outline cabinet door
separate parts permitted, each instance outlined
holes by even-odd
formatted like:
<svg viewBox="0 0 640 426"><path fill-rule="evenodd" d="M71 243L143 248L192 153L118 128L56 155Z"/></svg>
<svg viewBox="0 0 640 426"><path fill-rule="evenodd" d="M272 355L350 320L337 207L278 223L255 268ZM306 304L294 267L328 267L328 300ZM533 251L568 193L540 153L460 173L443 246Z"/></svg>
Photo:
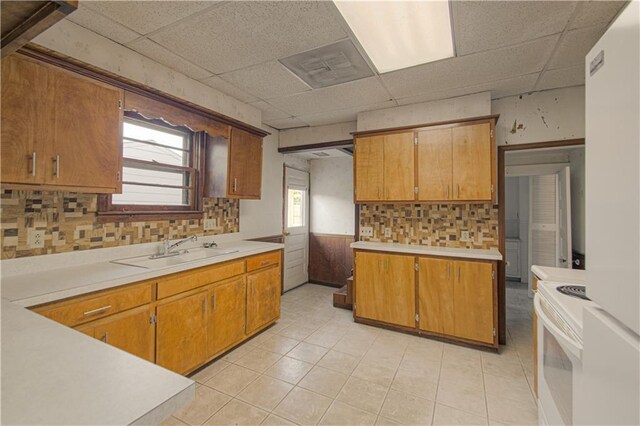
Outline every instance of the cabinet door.
<svg viewBox="0 0 640 426"><path fill-rule="evenodd" d="M187 373L202 363L207 357L207 290L156 307L157 318L156 331L156 363L179 374Z"/></svg>
<svg viewBox="0 0 640 426"><path fill-rule="evenodd" d="M453 300L453 262L447 259L429 258L419 258L419 277L418 281L419 305L419 328L426 331L448 335L454 335Z"/></svg>
<svg viewBox="0 0 640 426"><path fill-rule="evenodd" d="M357 138L355 144L355 192L356 201L377 201L383 199L383 178L384 136L372 136L368 137Z"/></svg>
<svg viewBox="0 0 640 426"><path fill-rule="evenodd" d="M32 60L15 54L2 59L1 66L2 70L1 101L2 106L1 123L1 131L0 182L5 183L17 183L36 184L44 182L44 172L45 156L43 148L50 136L53 122L49 114L52 103L49 98L51 93L48 86L48 79L47 68Z"/></svg>
<svg viewBox="0 0 640 426"><path fill-rule="evenodd" d="M453 184L455 193L454 200L491 200L492 196L491 190L492 176L492 153L490 133L491 127L489 123L470 125L452 128L453 170Z"/></svg>
<svg viewBox="0 0 640 426"><path fill-rule="evenodd" d="M418 147L417 151L418 159L418 186L419 190L418 197L419 201L432 201L451 200L453 192L451 187L452 185L453 162L452 151L452 128L426 131L422 131L418 133Z"/></svg>
<svg viewBox="0 0 640 426"><path fill-rule="evenodd" d="M207 327L208 333L207 344L209 357L213 356L232 345L242 340L245 335L246 286L244 277L238 277L216 286L209 291L210 314Z"/></svg>
<svg viewBox="0 0 640 426"><path fill-rule="evenodd" d="M485 262L455 261L454 266L455 270L454 301L455 336L479 342L494 343L494 293L493 264Z"/></svg>
<svg viewBox="0 0 640 426"><path fill-rule="evenodd" d="M132 311L113 316L109 321L103 322L94 328L94 337L134 355L152 362L154 361L154 325L150 322L151 312L148 306L143 309L136 309Z"/></svg>
<svg viewBox="0 0 640 426"><path fill-rule="evenodd" d="M122 150L122 108L123 90L103 84L61 69L49 68L49 74L54 95L53 113L54 125L52 135L52 144L46 164L45 182L52 185L103 188L102 192L114 192L120 188L119 178Z"/></svg>
<svg viewBox="0 0 640 426"><path fill-rule="evenodd" d="M273 320L279 317L280 313L281 283L281 273L279 267L272 267L267 269L252 273L247 275L247 296L246 319L246 334L251 333Z"/></svg>
<svg viewBox="0 0 640 426"><path fill-rule="evenodd" d="M414 257L398 255L385 255L377 253L368 253L358 252L356 263L356 296L357 316L363 318L409 327L415 327L415 280Z"/></svg>
<svg viewBox="0 0 640 426"><path fill-rule="evenodd" d="M229 195L238 197L259 199L261 195L262 157L263 153L262 142L262 138L244 131L236 129L232 129L230 142L228 188Z"/></svg>
<svg viewBox="0 0 640 426"><path fill-rule="evenodd" d="M384 200L405 201L411 201L415 199L415 174L413 132L407 132L403 133L387 135L384 138L384 157L383 161L384 167Z"/></svg>

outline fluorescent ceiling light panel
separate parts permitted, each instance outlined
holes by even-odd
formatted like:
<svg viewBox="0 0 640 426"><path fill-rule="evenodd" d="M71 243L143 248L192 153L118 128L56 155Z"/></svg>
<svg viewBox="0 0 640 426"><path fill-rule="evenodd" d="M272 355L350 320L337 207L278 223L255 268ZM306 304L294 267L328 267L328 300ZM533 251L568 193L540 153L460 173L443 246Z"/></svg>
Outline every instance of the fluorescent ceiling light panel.
<svg viewBox="0 0 640 426"><path fill-rule="evenodd" d="M454 56L454 51L449 2L445 0L409 1L387 0L371 1L333 0L337 7L365 51L380 73L388 72Z"/></svg>

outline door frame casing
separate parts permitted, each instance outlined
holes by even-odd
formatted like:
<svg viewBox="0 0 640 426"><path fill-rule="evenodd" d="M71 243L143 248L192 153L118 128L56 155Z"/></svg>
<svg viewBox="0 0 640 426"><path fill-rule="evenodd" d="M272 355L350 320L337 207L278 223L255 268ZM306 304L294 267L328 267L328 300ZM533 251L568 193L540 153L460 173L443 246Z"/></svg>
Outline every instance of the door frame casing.
<svg viewBox="0 0 640 426"><path fill-rule="evenodd" d="M506 217L505 188L505 153L509 151L531 150L545 148L551 148L577 146L585 146L585 138L572 139L512 145L502 145L497 147L498 151L498 206L499 250L503 255L503 260L498 263L498 329L499 344L503 345L506 344L506 269L505 256L506 242L505 221Z"/></svg>

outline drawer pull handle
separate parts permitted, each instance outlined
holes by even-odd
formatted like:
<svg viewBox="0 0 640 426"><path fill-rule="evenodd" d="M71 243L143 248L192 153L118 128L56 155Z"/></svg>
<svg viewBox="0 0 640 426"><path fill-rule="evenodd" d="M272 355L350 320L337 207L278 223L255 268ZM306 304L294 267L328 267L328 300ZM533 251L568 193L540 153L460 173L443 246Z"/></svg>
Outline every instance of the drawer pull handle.
<svg viewBox="0 0 640 426"><path fill-rule="evenodd" d="M60 155L56 155L53 159L55 165L54 168L54 176L57 178L61 177L60 176Z"/></svg>
<svg viewBox="0 0 640 426"><path fill-rule="evenodd" d="M211 306L214 311L216 308L216 296L214 293L211 298Z"/></svg>
<svg viewBox="0 0 640 426"><path fill-rule="evenodd" d="M37 168L36 155L37 155L35 151L33 151L31 158L31 172L32 176L36 177L36 166Z"/></svg>
<svg viewBox="0 0 640 426"><path fill-rule="evenodd" d="M107 305L99 308L87 311L82 314L85 316L92 315L104 312L112 307L111 305Z"/></svg>
<svg viewBox="0 0 640 426"><path fill-rule="evenodd" d="M104 343L108 343L108 332L105 332L102 339Z"/></svg>
<svg viewBox="0 0 640 426"><path fill-rule="evenodd" d="M261 263L262 266L267 265L271 262L268 260L263 260Z"/></svg>

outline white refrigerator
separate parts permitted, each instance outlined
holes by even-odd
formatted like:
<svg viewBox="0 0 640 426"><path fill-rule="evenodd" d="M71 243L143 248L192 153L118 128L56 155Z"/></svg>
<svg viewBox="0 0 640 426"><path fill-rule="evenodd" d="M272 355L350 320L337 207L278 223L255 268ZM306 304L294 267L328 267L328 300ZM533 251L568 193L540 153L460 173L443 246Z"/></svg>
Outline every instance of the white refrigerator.
<svg viewBox="0 0 640 426"><path fill-rule="evenodd" d="M587 295L597 305L584 309L582 369L582 384L577 391L575 424L640 425L640 3L636 0L629 3L586 57L586 215Z"/></svg>

